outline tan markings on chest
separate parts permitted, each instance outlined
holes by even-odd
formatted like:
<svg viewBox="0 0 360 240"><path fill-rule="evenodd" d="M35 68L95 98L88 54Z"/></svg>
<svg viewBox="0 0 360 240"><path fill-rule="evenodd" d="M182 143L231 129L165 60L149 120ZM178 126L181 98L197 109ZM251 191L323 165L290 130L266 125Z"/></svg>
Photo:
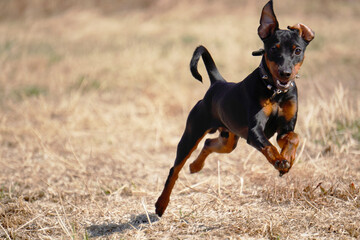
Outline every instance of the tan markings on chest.
<svg viewBox="0 0 360 240"><path fill-rule="evenodd" d="M279 110L279 116L283 116L284 117L286 121L290 121L295 115L297 110L297 107L295 102L291 100L281 103Z"/></svg>
<svg viewBox="0 0 360 240"><path fill-rule="evenodd" d="M261 101L262 110L268 118L273 112L275 112L278 107L278 104L277 103L273 103L269 100L271 99L265 99Z"/></svg>

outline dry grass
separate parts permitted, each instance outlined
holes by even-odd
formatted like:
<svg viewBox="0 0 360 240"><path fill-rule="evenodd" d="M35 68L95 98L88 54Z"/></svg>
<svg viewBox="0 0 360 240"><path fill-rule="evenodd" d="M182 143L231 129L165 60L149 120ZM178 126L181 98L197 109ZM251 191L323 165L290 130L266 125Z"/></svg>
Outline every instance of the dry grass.
<svg viewBox="0 0 360 240"><path fill-rule="evenodd" d="M358 1L299 1L275 2L275 8L282 28L300 21L316 30L316 37L309 47L298 85L300 93L300 109L297 131L302 138L296 163L290 173L281 178L264 157L242 141L234 152L228 155L212 155L201 172L190 176L187 163L175 187L169 207L160 221L154 214L154 205L174 159L176 146L183 130L188 112L207 89L208 83L200 84L190 76L188 65L192 52L197 45L204 44L210 49L223 75L231 81L239 81L258 65L260 59L251 56L251 52L262 46L256 34L260 10L264 2L226 1L222 4L210 1L183 2L179 4L159 0L148 6L151 1L136 1L135 5L127 3L128 12L105 7L95 8L100 2L88 1L84 9L68 0L66 5L50 5L50 14L29 14L41 12L42 0L20 13L14 5L8 6L7 18L0 23L0 213L0 238L21 239L203 239L360 239L360 103L359 99L360 81L357 73L360 62L360 53L354 49L360 41L359 33L355 28L360 19L360 5ZM19 0L11 3L25 4ZM297 6L297 11L287 11Z"/></svg>

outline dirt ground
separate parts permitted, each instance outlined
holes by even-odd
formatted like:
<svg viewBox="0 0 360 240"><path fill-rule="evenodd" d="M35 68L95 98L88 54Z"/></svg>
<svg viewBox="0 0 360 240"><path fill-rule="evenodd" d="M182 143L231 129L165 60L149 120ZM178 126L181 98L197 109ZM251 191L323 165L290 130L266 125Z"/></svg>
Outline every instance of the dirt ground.
<svg viewBox="0 0 360 240"><path fill-rule="evenodd" d="M360 40L360 2L355 0L275 1L274 6L281 28L301 22L312 28L317 36L309 45L297 84L299 92L299 115L296 130L301 139L295 164L289 173L281 177L262 155L242 140L230 155L213 154L209 157L203 170L196 174L190 174L188 165L200 151L196 150L182 171L172 194L169 206L161 219L154 214L154 207L175 157L176 147L183 131L188 113L198 100L202 98L209 85L207 77L202 85L192 77L189 70L189 62L195 48L202 43L210 50L222 74L228 81L239 82L258 66L261 58L251 56L251 52L262 47L257 31L261 10L266 1L222 1L198 0L194 1L126 0L114 4L109 1L52 1L38 0L30 4L26 0L1 1L0 34L0 239L360 239L360 80L357 71L360 65L360 51L356 50ZM205 77L205 70L201 61L198 68Z"/></svg>

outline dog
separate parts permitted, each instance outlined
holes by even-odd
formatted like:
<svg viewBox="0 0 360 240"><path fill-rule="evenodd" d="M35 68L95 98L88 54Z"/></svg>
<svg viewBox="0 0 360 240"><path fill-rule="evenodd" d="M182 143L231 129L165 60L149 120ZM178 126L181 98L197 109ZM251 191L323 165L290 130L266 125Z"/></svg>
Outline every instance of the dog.
<svg viewBox="0 0 360 240"><path fill-rule="evenodd" d="M163 190L155 205L157 215L161 217L166 209L170 199L170 195L180 171L191 154L196 149L198 144L206 134L220 131L219 138L207 139L198 157L190 165L190 172L195 173L200 171L203 167L207 156L214 152L219 153L231 153L235 148L240 137L246 139L248 144L260 151L279 172L281 176L289 171L294 163L296 151L299 143L298 135L294 131L297 118L298 106L298 96L295 82L300 68L303 62L305 49L314 37L314 32L308 27L301 23L295 25L285 30L280 29L273 8L273 2L270 0L263 8L258 29L258 34L264 44L264 49L253 52L254 56L263 56L260 65L242 81L238 83L227 82L220 74L208 50L203 46L197 47L190 62L190 69L193 76L202 83L202 78L197 69L198 61L202 56L211 84L203 99L198 102L189 113L185 130L177 147L176 159L170 171ZM277 132L277 142L281 150L280 154L276 147L271 144L268 139L272 137Z"/></svg>

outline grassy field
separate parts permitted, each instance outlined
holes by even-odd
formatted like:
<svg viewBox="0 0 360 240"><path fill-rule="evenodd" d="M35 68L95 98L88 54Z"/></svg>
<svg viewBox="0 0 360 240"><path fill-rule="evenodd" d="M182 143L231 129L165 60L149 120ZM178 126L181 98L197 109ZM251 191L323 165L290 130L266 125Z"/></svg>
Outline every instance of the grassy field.
<svg viewBox="0 0 360 240"><path fill-rule="evenodd" d="M199 1L124 0L113 6L109 1L34 1L32 6L23 0L1 1L0 41L0 239L360 239L360 78L358 73L360 62L359 42L360 2L355 0L275 1L275 10L282 29L301 21L316 31L316 38L308 47L305 61L297 81L300 96L299 116L296 131L301 137L296 163L289 173L280 178L277 172L261 154L241 140L236 150L228 155L215 154L209 157L203 170L192 176L187 167L199 150L195 152L180 174L167 210L160 220L154 213L154 204L161 191L169 170L175 157L176 147L183 131L188 113L194 104L202 98L209 85L207 78L202 85L191 77L188 65L195 47L202 43L210 50L223 76L230 81L239 82L258 66L260 58L251 56L251 52L263 46L256 33L261 10L266 1ZM206 75L201 61L200 72Z"/></svg>

